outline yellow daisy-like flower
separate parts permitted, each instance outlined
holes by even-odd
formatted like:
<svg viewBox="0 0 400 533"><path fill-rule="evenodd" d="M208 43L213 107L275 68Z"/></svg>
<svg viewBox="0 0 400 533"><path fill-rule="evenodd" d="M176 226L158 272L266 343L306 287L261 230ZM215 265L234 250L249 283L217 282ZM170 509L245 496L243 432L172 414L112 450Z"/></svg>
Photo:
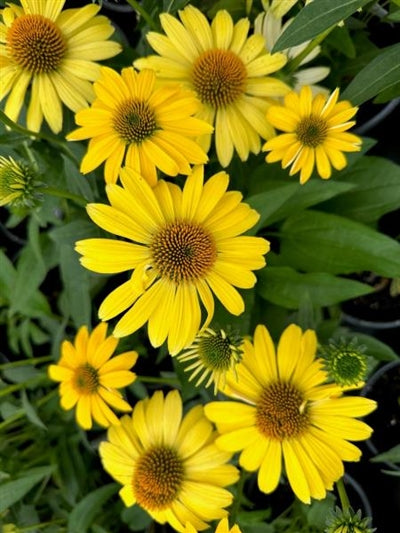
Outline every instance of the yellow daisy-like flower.
<svg viewBox="0 0 400 533"><path fill-rule="evenodd" d="M92 220L102 228L130 241L110 239L85 239L76 243L76 249L82 256L81 263L90 270L101 273L116 273L133 270L132 277L109 294L99 308L99 319L107 321L124 312L112 333L117 337L123 337L136 331L148 321L148 333L151 344L157 348L168 338L168 351L173 355L192 343L200 328L201 316L200 299L209 315L203 327L207 327L214 313L214 294L231 314L238 315L244 311L244 301L236 288L252 288L257 281L253 271L265 266L264 254L269 250L269 243L264 238L240 235L258 222L259 214L242 201L242 193L235 191L226 192L229 180L226 172L218 172L203 185L203 167L199 165L187 179L182 191L177 185L160 180L153 189L141 176L128 167L121 170L122 187L115 184L107 184L106 191L111 205L89 204L87 210Z"/></svg>
<svg viewBox="0 0 400 533"><path fill-rule="evenodd" d="M284 106L271 106L267 112L267 120L277 128L285 132L271 139L264 144L263 151L270 151L265 160L269 163L280 161L283 169L291 166L289 175L293 175L300 171L300 183L303 184L309 180L315 165L320 178L327 179L331 178L331 166L340 171L348 164L343 152L356 152L360 150L362 140L357 136L346 131L354 125L355 121L350 120L356 113L358 108L352 106L349 101L338 101L339 89L335 90L328 98L322 94L317 94L314 98L310 86L303 86L299 94L291 92L285 96Z"/></svg>
<svg viewBox="0 0 400 533"><path fill-rule="evenodd" d="M67 135L68 140L90 139L88 150L81 163L81 172L85 174L96 168L105 161L105 179L107 183L115 183L123 163L141 174L153 187L157 181L157 168L170 177L180 173L186 175L190 173L192 164L203 164L209 160L194 138L202 134L211 132L213 128L207 123L192 116L200 108L200 103L193 92L174 84L159 88L155 87L156 77L153 70L145 70L138 73L131 67L123 69L121 75L109 68L102 66L100 79L93 85L96 97L91 108L80 111L76 116L76 123L82 127Z"/></svg>
<svg viewBox="0 0 400 533"><path fill-rule="evenodd" d="M196 405L182 418L182 402L179 392L175 390L168 393L165 397L161 391L156 391L152 397L140 401L135 405L132 415L122 417L120 425L111 427L108 431L108 441L100 444L99 451L104 468L115 479L124 486L119 493L126 506L139 505L149 513L153 519L162 524L168 523L178 531L183 532L188 521L197 530L205 530L208 526L207 521L224 518L227 514L225 508L232 503L233 496L225 487L236 482L238 478L238 471L233 465L227 464L232 454L219 450L215 444L216 433L204 414L202 406Z"/></svg>
<svg viewBox="0 0 400 533"><path fill-rule="evenodd" d="M216 443L222 449L233 452L240 451L239 464L248 471L258 471L258 484L261 491L269 494L277 487L282 471L282 460L289 483L296 495L303 503L309 503L311 498L322 499L344 473L343 461L358 461L362 453L351 441L366 440L373 430L363 422L354 418L365 416L376 408L376 402L357 396L343 396L343 391L339 386L326 383L327 375L322 369L322 361L315 358L317 341L314 330L303 331L292 323L282 334L276 351L272 340L265 326L256 326L253 345L248 339L243 344L244 354L241 362L236 366L237 380L231 372L227 377L227 384L222 392L239 401L228 401L212 402L205 406L206 416L217 424L217 428L221 434Z"/></svg>
<svg viewBox="0 0 400 533"><path fill-rule="evenodd" d="M1 12L0 33L0 101L9 94L5 107L5 114L14 121L18 120L28 87L31 93L26 119L27 128L33 131L39 131L44 118L54 133L58 133L62 127L62 103L75 112L87 106L94 96L91 82L97 79L100 66L95 62L115 56L122 50L118 43L107 40L115 30L109 20L103 16L96 16L101 6L91 3L81 8L62 10L66 0L21 0L21 6L9 3Z"/></svg>
<svg viewBox="0 0 400 533"><path fill-rule="evenodd" d="M290 90L286 84L268 75L280 69L286 62L286 55L279 53L272 55L266 52L264 38L260 35L248 35L250 24L249 19L241 19L235 25L230 14L224 10L218 11L210 26L206 17L194 6L189 5L179 12L180 22L174 17L166 13L160 15L161 24L166 36L152 31L146 36L152 48L160 55L137 59L133 64L138 68L153 68L157 73L158 77L166 81L175 80L194 90L201 101L202 107L196 116L215 126L215 144L217 156L221 165L225 167L229 164L235 149L242 161L247 159L250 152L258 154L261 146L260 136L264 139L270 139L274 134L274 129L265 119L265 112L270 104L268 98L281 97ZM211 135L205 135L200 140L202 147L208 152L211 142Z"/></svg>
<svg viewBox="0 0 400 533"><path fill-rule="evenodd" d="M234 525L231 529L229 526L229 523L227 518L223 518L218 524L215 530L215 533L241 533L241 531L238 525ZM189 523L187 523L183 533L197 533L197 530Z"/></svg>
<svg viewBox="0 0 400 533"><path fill-rule="evenodd" d="M185 372L192 372L189 379L190 382L197 377L196 387L206 380L205 387L209 387L214 382L214 395L225 383L225 377L228 370L233 369L240 360L242 352L240 348L242 341L241 337L231 332L226 332L223 330L216 331L210 328L206 328L198 333L192 345L190 346L181 354L176 358L182 363L189 362L189 366L185 367Z"/></svg>
<svg viewBox="0 0 400 533"><path fill-rule="evenodd" d="M119 342L114 336L106 337L107 331L107 323L100 323L90 335L86 326L82 326L75 337L74 344L66 340L61 345L61 357L57 365L49 365L48 374L52 380L60 382L61 407L66 410L71 410L76 404L76 421L85 431L92 428L92 418L100 425L104 427L119 423L118 419L108 405L120 411L127 412L132 410L131 406L123 399L121 393L117 389L130 385L136 378L136 374L129 370L136 362L138 355L135 351L126 352L111 358Z"/></svg>

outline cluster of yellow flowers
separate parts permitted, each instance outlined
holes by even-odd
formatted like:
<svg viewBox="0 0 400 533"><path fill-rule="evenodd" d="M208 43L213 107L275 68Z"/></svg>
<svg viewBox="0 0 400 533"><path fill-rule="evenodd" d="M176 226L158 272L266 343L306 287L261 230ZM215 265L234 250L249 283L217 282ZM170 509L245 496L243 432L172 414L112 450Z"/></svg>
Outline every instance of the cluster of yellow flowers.
<svg viewBox="0 0 400 533"><path fill-rule="evenodd" d="M260 215L243 201L240 191L228 191L229 177L223 170L206 179L204 167L213 141L218 162L225 169L236 152L243 162L252 154L267 151L266 162L280 161L305 184L314 170L325 180L347 164L343 153L360 150L360 139L347 131L357 110L347 101L338 102L339 90L314 95L307 85L297 92L273 75L288 61L286 53L268 53L262 33L249 34L250 22L246 17L234 23L228 11L218 11L211 24L200 10L190 5L179 11L179 19L165 12L159 19L164 33L150 32L146 39L158 55L140 58L120 73L96 63L119 53L119 44L108 40L114 29L95 4L63 11L65 0L21 0L21 7L11 3L1 12L0 43L1 100L8 96L4 112L13 120L18 120L29 86L30 98L25 121L30 130L39 131L44 119L55 134L62 129L62 103L75 112L78 128L66 137L72 141L91 139L80 169L84 175L103 164L109 205L94 203L87 205L88 216L104 230L120 238L85 239L75 243L83 265L91 271L106 274L131 272L130 278L112 291L99 307L101 323L90 333L85 325L78 330L74 343L63 341L60 362L49 367L49 376L60 383L61 407L75 410L79 426L91 430L93 421L108 429L108 440L101 443L99 451L105 470L123 486L119 494L127 506L138 503L157 521L186 533L207 529L210 521L220 520L215 533L241 533L236 525L230 530L226 511L234 496L225 488L238 480L239 470L230 463L234 452L240 452L239 465L248 472L258 471L258 485L265 494L276 489L283 470L295 494L302 502L323 498L344 473L343 461L358 461L361 451L349 441L368 439L371 429L356 418L372 412L376 404L366 398L343 396L343 387L327 383L327 375L316 355L316 333L291 325L284 332L276 349L265 326L257 326L253 341L233 342L227 333L208 329L214 314L214 297L234 316L243 313L244 301L237 289L251 289L257 281L253 271L263 268L270 243L262 237L242 235L255 225ZM131 384L136 376L131 370L139 354L131 350L112 358L120 338L132 334L147 323L148 339L155 348L166 342L170 354L192 363L188 370L232 399L194 406L185 415L179 391L159 392L135 404L132 414L118 419L110 407L126 413L133 409L118 390ZM188 176L182 189L167 178L179 175ZM121 315L111 336L107 336L107 322Z"/></svg>

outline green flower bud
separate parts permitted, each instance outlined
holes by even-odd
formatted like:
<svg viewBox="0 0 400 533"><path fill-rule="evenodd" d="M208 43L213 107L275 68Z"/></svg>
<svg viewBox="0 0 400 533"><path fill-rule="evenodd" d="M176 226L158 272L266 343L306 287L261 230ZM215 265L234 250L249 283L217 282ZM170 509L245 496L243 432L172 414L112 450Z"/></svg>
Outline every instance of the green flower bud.
<svg viewBox="0 0 400 533"><path fill-rule="evenodd" d="M32 168L28 165L22 162L16 162L13 158L0 156L0 206L8 205L12 207L21 208L21 207L30 208L34 207L40 198L40 195L36 189L42 185L38 180Z"/></svg>

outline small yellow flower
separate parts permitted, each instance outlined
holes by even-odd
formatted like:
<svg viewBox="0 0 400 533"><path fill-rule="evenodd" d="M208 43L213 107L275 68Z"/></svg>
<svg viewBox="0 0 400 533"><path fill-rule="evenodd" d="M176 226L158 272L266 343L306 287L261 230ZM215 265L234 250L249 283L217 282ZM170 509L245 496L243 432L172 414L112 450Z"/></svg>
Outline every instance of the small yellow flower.
<svg viewBox="0 0 400 533"><path fill-rule="evenodd" d="M111 358L119 342L114 336L106 337L107 329L107 323L100 323L90 335L86 326L80 328L75 338L74 344L66 340L61 345L61 358L57 364L49 366L48 371L49 377L55 381L60 382L61 407L66 410L71 410L76 404L76 416L77 422L84 430L92 429L92 418L103 427L119 423L118 419L107 405L124 412L129 412L132 408L122 397L121 393L117 389L130 385L136 379L136 375L129 370L136 362L138 355L135 351L126 352Z"/></svg>
<svg viewBox="0 0 400 533"><path fill-rule="evenodd" d="M94 272L112 274L130 271L132 275L105 298L99 309L99 319L107 321L123 313L113 332L116 337L128 336L148 322L149 341L157 348L167 339L169 352L174 355L192 343L201 326L202 303L208 315L202 328L208 326L214 314L214 294L231 314L238 315L244 311L244 302L236 287L243 289L253 288L257 280L253 271L265 266L264 254L269 250L269 243L264 238L241 235L257 223L259 214L244 203L240 191L227 191L229 176L224 172L219 172L204 182L204 168L198 165L186 180L183 191L175 184L161 180L153 188L136 172L126 166L121 172L122 187L116 184L107 184L106 191L111 205L89 204L87 210L92 220L102 228L125 239L85 239L76 243L76 250L82 255L81 264Z"/></svg>
<svg viewBox="0 0 400 533"><path fill-rule="evenodd" d="M293 491L302 502L310 504L311 498L322 499L326 497L326 490L332 490L334 482L344 475L343 461L358 461L362 451L349 441L367 440L373 431L369 426L356 418L367 415L376 408L376 402L356 396L342 396L343 390L335 384L327 384L327 374L322 370L322 361L316 358L317 341L314 330L303 331L293 323L283 331L276 350L267 329L259 324L255 330L253 343L246 339L243 344L244 353L241 362L235 367L236 373L229 371L227 375L227 384L221 391L233 400L211 402L205 406L206 416L215 423L221 435L215 442L221 449L232 452L240 451L239 464L245 469L252 472L258 471L258 484L261 491L267 493L274 491L280 480L283 468Z"/></svg>
<svg viewBox="0 0 400 533"><path fill-rule="evenodd" d="M201 107L196 116L215 126L215 148L220 164L224 167L228 166L235 150L242 161L246 161L250 153L258 154L261 147L261 138L268 139L274 135L274 129L265 119L265 113L273 98L284 96L290 89L286 84L270 75L283 67L286 62L286 56L280 53L272 54L267 53L263 37L259 35L248 36L251 22L245 17L234 24L232 17L226 10L219 10L210 24L205 15L193 6L189 5L179 12L180 21L168 13L161 13L160 18L161 25L166 35L150 31L146 36L151 47L159 54L139 59L134 62L136 69L151 68L155 70L159 79L165 82L178 81L188 88L194 90L201 102ZM206 152L210 149L211 133L202 136L199 142Z"/></svg>
<svg viewBox="0 0 400 533"><path fill-rule="evenodd" d="M123 69L121 75L109 68L102 66L100 79L94 84L96 98L91 107L76 114L76 123L82 127L67 135L68 140L90 139L88 150L81 163L81 172L85 174L96 168L105 161L105 182L116 183L122 165L132 168L142 175L153 187L157 181L157 168L169 176L175 176L179 173L187 175L191 172L191 165L206 163L209 158L193 138L206 133L210 133L213 129L209 124L192 116L198 110L200 103L193 92L182 89L178 83L156 88L156 77L153 70L145 70L138 73L131 67Z"/></svg>
<svg viewBox="0 0 400 533"><path fill-rule="evenodd" d="M62 10L66 0L21 0L21 6L10 3L1 11L0 34L0 101L9 94L4 110L7 116L17 122L26 94L30 88L30 100L27 111L26 120L27 128L34 131L40 130L44 118L54 133L58 133L62 127L62 103L75 112L87 106L94 96L91 82L97 79L100 66L95 62L115 56L122 50L118 43L107 40L115 30L109 20L103 16L96 16L101 6L91 3L81 8Z"/></svg>
<svg viewBox="0 0 400 533"><path fill-rule="evenodd" d="M216 528L214 533L241 533L241 531L237 524L236 526L235 524L232 528L229 528L229 523L227 518L223 518L218 524ZM197 530L188 522L183 532L184 533L197 533Z"/></svg>
<svg viewBox="0 0 400 533"><path fill-rule="evenodd" d="M202 406L197 405L183 415L182 400L178 391L174 390L168 393L165 397L161 391L156 391L152 397L140 401L135 405L132 416L122 416L120 425L109 427L108 441L100 443L99 452L104 468L114 479L123 485L119 493L126 506L139 505L149 513L154 520L162 524L169 523L175 530L182 532L186 531L185 526L188 521L197 532L206 529L209 521L224 518L228 514L224 508L232 504L233 496L225 487L238 481L238 470L228 463L231 458L231 454L218 449L215 444L217 434L204 414Z"/></svg>
<svg viewBox="0 0 400 533"><path fill-rule="evenodd" d="M265 157L268 163L281 161L282 168L290 167L290 176L300 172L300 183L304 184L310 178L315 165L320 178L327 179L331 177L331 166L340 171L348 164L343 152L356 152L360 150L362 140L357 136L346 131L356 123L350 119L356 114L358 108L352 106L349 101L338 101L339 89L336 89L327 99L323 94L318 94L313 98L310 86L304 86L298 94L293 91L285 96L283 106L271 106L267 113L267 120L277 128L285 132L266 142L262 150L271 152Z"/></svg>

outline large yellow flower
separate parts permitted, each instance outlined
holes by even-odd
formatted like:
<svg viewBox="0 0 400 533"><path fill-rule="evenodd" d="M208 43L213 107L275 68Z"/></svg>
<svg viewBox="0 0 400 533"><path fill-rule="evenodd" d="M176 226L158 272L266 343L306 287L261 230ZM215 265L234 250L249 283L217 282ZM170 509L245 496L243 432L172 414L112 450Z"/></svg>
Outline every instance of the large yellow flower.
<svg viewBox="0 0 400 533"><path fill-rule="evenodd" d="M228 401L212 402L205 406L205 412L208 418L216 423L221 436L216 441L218 446L227 451L241 451L239 464L248 471L258 471L258 484L261 491L269 493L275 489L281 476L283 459L287 477L294 492L301 501L309 503L311 498L322 499L344 472L343 461L358 461L362 452L350 442L367 439L373 430L363 422L354 418L366 415L375 409L377 403L367 398L344 396L340 387L326 384L327 375L322 369L322 362L315 358L317 343L315 334L311 329L303 333L299 327L292 323L282 334L276 351L272 340L265 326L257 326L254 336L254 345L247 339L243 345L244 353L242 361L236 366L237 380L233 373L228 374L226 386L223 390L228 396L241 401Z"/></svg>
<svg viewBox="0 0 400 533"><path fill-rule="evenodd" d="M187 175L191 170L190 164L202 164L208 161L207 155L193 139L202 134L211 132L213 128L205 122L191 116L198 110L200 103L193 92L184 89L176 83L160 88L155 88L156 77L154 71L147 70L137 73L132 67L123 69L121 75L109 68L102 66L100 79L93 85L96 97L91 108L80 111L76 116L76 121L81 127L67 136L69 140L90 139L88 150L81 163L81 172L86 174L105 162L105 179L107 183L115 183L123 163L141 174L153 187L157 181L157 168L169 176L175 176L179 173Z"/></svg>
<svg viewBox="0 0 400 533"><path fill-rule="evenodd" d="M129 335L148 322L148 335L153 346L160 346L168 336L168 348L172 355L192 343L199 329L201 320L200 299L208 314L204 328L208 325L214 313L213 292L230 313L238 315L244 311L243 299L234 287L252 288L257 280L252 271L263 267L266 263L263 255L269 250L269 243L263 238L239 235L252 227L260 217L257 212L241 201L243 195L236 191L226 192L229 179L225 172L217 173L203 185L203 167L199 165L187 179L183 191L177 185L160 180L153 189L135 172L127 167L121 170L122 186L110 184L105 188L111 205L89 204L87 210L93 221L105 230L127 239L132 242L112 239L88 239L76 242L76 250L83 255L81 262L87 268L98 273L116 273L133 270L131 278L108 295L100 307L99 315L102 320L109 320L124 312L112 333L117 337Z"/></svg>
<svg viewBox="0 0 400 533"><path fill-rule="evenodd" d="M195 91L202 103L202 107L197 116L215 125L215 143L217 156L221 165L225 167L229 164L235 150L244 162L251 153L259 153L261 145L260 136L265 139L272 138L275 129L265 120L265 113L269 105L268 97L281 97L290 90L284 83L268 75L280 69L286 62L286 55L278 53L272 55L266 52L264 38L260 35L248 36L250 24L249 19L241 19L234 25L232 18L226 10L218 11L211 25L201 11L190 5L179 11L181 22L167 13L160 14L160 22L167 36L151 31L147 36L149 43L160 56L152 56L135 60L134 65L138 68L153 68L161 79L179 81ZM206 135L199 141L207 152L210 146L211 135Z"/></svg>
<svg viewBox="0 0 400 533"><path fill-rule="evenodd" d="M289 175L293 175L300 171L300 183L303 184L309 180L315 166L320 177L324 179L330 178L332 165L336 170L341 170L348 164L343 152L355 152L360 150L361 138L346 131L356 123L350 120L356 113L359 108L353 107L349 101L343 101L337 102L339 94L338 88L328 98L320 93L313 97L310 86L303 86L299 95L294 91L286 95L283 106L271 106L267 112L267 118L276 128L286 132L271 139L263 146L263 150L270 152L265 159L269 163L280 161L283 169L291 166Z"/></svg>
<svg viewBox="0 0 400 533"><path fill-rule="evenodd" d="M225 487L236 482L238 478L238 471L233 465L227 464L232 454L218 450L214 442L217 435L209 421L205 417L202 406L198 405L194 407L182 418L182 400L177 390L168 393L164 399L162 391L156 391L152 397L140 401L135 405L132 416L123 416L120 425L111 427L108 431L108 441L100 444L99 451L105 470L115 479L123 485L120 495L126 506L137 504L143 508L158 522L163 524L167 522L177 531L184 532L187 521L197 530L205 530L208 526L207 521L224 518L228 514L224 508L232 503L233 496Z"/></svg>
<svg viewBox="0 0 400 533"><path fill-rule="evenodd" d="M82 326L75 337L74 344L66 340L61 345L61 358L57 364L49 366L48 373L51 379L60 382L61 407L66 410L70 410L76 405L76 418L79 425L84 429L92 429L92 418L103 427L107 427L111 424L118 424L118 419L108 406L109 405L118 410L125 412L131 411L131 406L123 399L121 394L117 389L132 384L136 378L136 374L129 370L136 362L138 355L135 351L126 352L111 358L118 344L118 339L112 336L106 337L107 329L107 323L100 323L90 335L86 326Z"/></svg>
<svg viewBox="0 0 400 533"><path fill-rule="evenodd" d="M0 101L10 92L5 107L5 112L12 120L17 121L29 86L31 91L30 102L27 110L26 123L29 130L39 131L44 118L54 133L60 132L62 126L62 102L75 113L86 106L94 97L92 82L99 76L99 66L96 61L106 59L116 55L121 49L120 44L106 40L115 31L107 17L96 16L101 6L91 3L81 8L62 11L65 0L21 0L21 6L9 3L1 12L3 22L0 25Z"/></svg>

